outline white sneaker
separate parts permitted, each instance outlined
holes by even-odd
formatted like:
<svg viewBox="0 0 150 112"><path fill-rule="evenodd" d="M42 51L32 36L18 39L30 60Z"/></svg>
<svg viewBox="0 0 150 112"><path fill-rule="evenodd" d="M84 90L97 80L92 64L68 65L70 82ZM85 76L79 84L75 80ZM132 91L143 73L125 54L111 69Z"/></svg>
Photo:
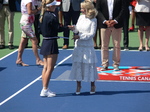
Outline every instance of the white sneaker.
<svg viewBox="0 0 150 112"><path fill-rule="evenodd" d="M124 49L124 51L129 51L129 49Z"/></svg>
<svg viewBox="0 0 150 112"><path fill-rule="evenodd" d="M44 90L42 89L41 93L40 94L41 97L52 97L56 96L56 94L49 90L50 89Z"/></svg>
<svg viewBox="0 0 150 112"><path fill-rule="evenodd" d="M119 71L119 66L114 65L116 66L114 66L114 71Z"/></svg>
<svg viewBox="0 0 150 112"><path fill-rule="evenodd" d="M110 50L114 50L112 47Z"/></svg>

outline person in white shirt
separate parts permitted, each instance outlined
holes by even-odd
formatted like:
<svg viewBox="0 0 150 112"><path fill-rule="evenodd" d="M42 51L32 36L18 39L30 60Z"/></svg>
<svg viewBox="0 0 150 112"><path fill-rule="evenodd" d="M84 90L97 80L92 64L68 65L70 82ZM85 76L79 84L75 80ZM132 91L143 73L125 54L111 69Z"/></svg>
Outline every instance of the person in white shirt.
<svg viewBox="0 0 150 112"><path fill-rule="evenodd" d="M101 51L101 55L102 67L101 71L107 70L109 65L109 46L110 38L112 35L112 40L114 48L113 49L113 56L112 58L113 62L112 66L113 66L115 71L117 71L119 70L121 47L120 48L121 36L124 19L125 3L126 5L125 0L97 0L96 3L96 7L98 11L98 14L99 24L101 31L101 44L102 42Z"/></svg>
<svg viewBox="0 0 150 112"><path fill-rule="evenodd" d="M0 49L4 49L5 47L6 42L5 41L5 22L7 19L8 27L8 45L9 49L14 49L13 40L14 42L14 17L15 13L17 10L16 11L16 6L15 4L16 0L0 0Z"/></svg>
<svg viewBox="0 0 150 112"><path fill-rule="evenodd" d="M75 45L72 57L73 62L71 70L70 77L71 80L76 80L77 83L76 94L80 94L81 84L81 80L91 82L91 87L90 94L94 94L95 92L95 81L98 77L96 65L97 61L97 59L94 48L93 45L94 47L93 37L95 36L97 25L97 18L96 20L97 11L94 7L93 3L90 1L85 1L81 3L81 10L82 14L79 18L76 25L70 25L68 26L76 35L72 38L75 39Z"/></svg>
<svg viewBox="0 0 150 112"><path fill-rule="evenodd" d="M41 8L42 7L40 7L36 9L35 10L34 0L22 0L21 3L21 12L22 14L20 22L20 26L22 30L22 35L20 36L22 36L18 51L18 56L16 62L17 65L26 66L30 66L27 64L23 63L22 58L22 56L24 49L25 46L28 41L28 39L30 39L32 43L32 47L34 54L36 58L36 64L39 65L44 65L42 60L40 59L37 48L37 39L34 32L32 28L32 24L34 23L34 14L38 13Z"/></svg>

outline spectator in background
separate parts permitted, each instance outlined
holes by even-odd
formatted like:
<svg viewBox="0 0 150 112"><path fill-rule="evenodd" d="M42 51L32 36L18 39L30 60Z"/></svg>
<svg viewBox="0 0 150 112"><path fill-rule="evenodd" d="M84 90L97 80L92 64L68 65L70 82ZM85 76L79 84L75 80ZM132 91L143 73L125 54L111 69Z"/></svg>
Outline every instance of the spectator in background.
<svg viewBox="0 0 150 112"><path fill-rule="evenodd" d="M58 12L59 22L62 26L63 24L63 12L61 10L61 4L58 8ZM62 0L57 0L57 1L62 3Z"/></svg>
<svg viewBox="0 0 150 112"><path fill-rule="evenodd" d="M38 26L39 24L40 13L39 11L36 15L35 13L35 19L34 24L35 34L38 41L37 46L37 48L41 49L40 48L40 35ZM58 18L59 18L61 26L62 24L63 26L62 21L62 12L60 11L60 7L58 7L60 6L56 7L55 13ZM35 8L40 7L42 2L42 0L36 0L34 1L35 7ZM28 42L25 47L26 48L28 48ZM61 0L56 0L59 2L61 2Z"/></svg>
<svg viewBox="0 0 150 112"><path fill-rule="evenodd" d="M99 20L97 18L97 30L95 35L93 39L94 43L94 48L96 49L100 48L101 50L101 33L99 25ZM96 8L96 0L91 0L93 3ZM98 41L97 43L98 39L97 36L98 37L99 37L99 47L98 44L97 45Z"/></svg>
<svg viewBox="0 0 150 112"><path fill-rule="evenodd" d="M120 44L121 40L121 36L123 24L124 15L125 5L125 0L97 0L96 3L96 7L98 11L98 15L99 23L101 30L101 37L102 43L101 50L102 62L102 66L101 70L103 71L108 69L109 63L109 44L111 35L112 35L112 39L114 48L113 55L113 66L115 71L119 70L120 58L120 53L121 49Z"/></svg>
<svg viewBox="0 0 150 112"><path fill-rule="evenodd" d="M40 11L36 14L35 15L34 28L35 34L38 42L37 43L37 48L41 49L40 48L40 34L38 28L39 23ZM41 4L42 0L34 0L34 3L35 7L34 5L35 9L36 9L41 6ZM28 41L25 46L25 48L28 48Z"/></svg>
<svg viewBox="0 0 150 112"><path fill-rule="evenodd" d="M71 21L74 26L76 24L78 19L80 15L80 2L81 4L82 0L62 0L62 4L61 9L63 13L64 25L65 26L67 26L71 24ZM63 47L61 48L66 49L69 47L69 39L68 39L64 39ZM64 37L68 37L69 38L70 34L69 28L68 30L64 31Z"/></svg>
<svg viewBox="0 0 150 112"><path fill-rule="evenodd" d="M36 58L36 64L39 65L43 65L43 61L40 59L37 48L37 39L34 32L32 28L32 26L34 22L34 14L37 14L41 9L41 7L38 7L36 10L35 7L34 0L22 0L21 3L21 12L22 14L20 22L20 26L22 30L22 35L20 36L22 36L20 44L18 50L18 54L16 62L17 65L26 66L30 66L28 65L24 63L23 64L22 57L24 49L25 46L28 41L28 39L30 39L32 43L32 47L34 54Z"/></svg>
<svg viewBox="0 0 150 112"><path fill-rule="evenodd" d="M40 48L40 34L38 30L39 23L40 11L36 14L35 15L35 19L34 24L35 34L38 41L37 44L37 48ZM35 7L36 9L41 6L41 4L42 0L35 0Z"/></svg>
<svg viewBox="0 0 150 112"><path fill-rule="evenodd" d="M150 0L137 0L137 3L135 7L136 17L136 25L139 26L138 31L139 40L140 42L139 51L142 51L144 46L145 48L145 50L148 51L150 50L148 43L149 42L150 34ZM145 28L145 47L143 44L144 30Z"/></svg>
<svg viewBox="0 0 150 112"><path fill-rule="evenodd" d="M55 12L54 12L59 21L60 25L63 26L63 14L61 10L61 1L63 0L57 0L55 1L60 2L60 5L56 7Z"/></svg>
<svg viewBox="0 0 150 112"><path fill-rule="evenodd" d="M16 4L16 0L0 0L0 49L4 49L5 47L5 20L7 20L8 26L8 45L9 49L14 49L14 44L13 46L14 38L14 19L15 11L17 11L17 8L15 2Z"/></svg>
<svg viewBox="0 0 150 112"><path fill-rule="evenodd" d="M135 24L134 26L135 22L135 6L137 2L136 0L132 0L130 3L131 7L132 5L131 18L131 28L130 26L129 31L134 31L135 29Z"/></svg>
<svg viewBox="0 0 150 112"><path fill-rule="evenodd" d="M130 13L129 8L130 2L133 0L127 0L125 1L126 3L124 14L124 18L123 31L123 38L124 36L123 41L124 48L125 52L127 50L129 50L129 36L128 32L129 24L129 19Z"/></svg>
<svg viewBox="0 0 150 112"><path fill-rule="evenodd" d="M63 15L61 9L61 4L60 5L56 7L55 12L54 12L58 19L60 24L63 25ZM56 0L56 1L61 3L62 1L63 0Z"/></svg>

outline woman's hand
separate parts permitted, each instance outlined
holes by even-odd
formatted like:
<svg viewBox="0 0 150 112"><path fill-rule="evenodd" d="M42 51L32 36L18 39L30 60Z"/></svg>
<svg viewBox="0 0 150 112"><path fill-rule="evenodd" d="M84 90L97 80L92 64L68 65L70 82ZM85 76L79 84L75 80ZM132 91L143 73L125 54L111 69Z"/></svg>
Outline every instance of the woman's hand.
<svg viewBox="0 0 150 112"><path fill-rule="evenodd" d="M68 28L73 31L74 29L75 31L75 26L73 25L68 25Z"/></svg>
<svg viewBox="0 0 150 112"><path fill-rule="evenodd" d="M79 35L74 35L72 39L79 39L80 38Z"/></svg>
<svg viewBox="0 0 150 112"><path fill-rule="evenodd" d="M41 9L43 7L39 7L36 9L32 9L32 2L31 2L27 4L27 10L29 15L33 14L37 14Z"/></svg>

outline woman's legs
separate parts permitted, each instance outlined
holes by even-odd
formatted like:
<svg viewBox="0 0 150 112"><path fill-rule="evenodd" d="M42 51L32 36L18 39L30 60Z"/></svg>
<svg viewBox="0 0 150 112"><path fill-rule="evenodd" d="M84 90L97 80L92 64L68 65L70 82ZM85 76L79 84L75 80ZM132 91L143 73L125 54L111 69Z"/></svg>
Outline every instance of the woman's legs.
<svg viewBox="0 0 150 112"><path fill-rule="evenodd" d="M54 55L49 55L44 57L44 65L42 73L42 82L43 88L40 94L40 96L48 97L52 97L56 96L56 94L52 92L48 89L49 82L53 71L54 69L55 64L57 60L57 56L59 55L55 54L52 54Z"/></svg>
<svg viewBox="0 0 150 112"><path fill-rule="evenodd" d="M139 47L139 51L142 51L143 49L143 31L144 33L143 29L144 31L144 26L139 26L138 33L140 45Z"/></svg>
<svg viewBox="0 0 150 112"><path fill-rule="evenodd" d="M22 61L22 57L25 46L27 44L28 40L28 38L21 38L21 40L18 50L18 55L17 59L16 64L20 64L22 66L28 66L28 65L23 63ZM30 39L32 43L32 47L34 54L36 58L36 64L39 65L43 65L43 63L40 58L38 54L37 41L36 37Z"/></svg>
<svg viewBox="0 0 150 112"><path fill-rule="evenodd" d="M21 40L18 50L18 54L16 62L16 64L20 64L22 66L28 66L28 65L23 63L22 61L22 57L25 46L28 41L28 39L26 38L21 38Z"/></svg>
<svg viewBox="0 0 150 112"><path fill-rule="evenodd" d="M76 93L77 95L80 94L81 85L81 81L76 81L77 83ZM95 94L95 90L96 86L95 85L95 81L93 82L91 82L91 89L90 94Z"/></svg>
<svg viewBox="0 0 150 112"><path fill-rule="evenodd" d="M148 41L149 43L150 33L150 26L148 26L144 29L146 29L145 32L145 50L148 51L150 50L149 48Z"/></svg>
<svg viewBox="0 0 150 112"><path fill-rule="evenodd" d="M44 57L44 65L42 73L42 79L43 87L44 89L48 89L49 81L51 77L51 75L52 73L57 60L58 55L56 54L52 54L54 55L49 55Z"/></svg>
<svg viewBox="0 0 150 112"><path fill-rule="evenodd" d="M32 49L34 54L36 58L36 64L39 65L44 65L39 56L38 51L37 45L38 41L36 37L32 38L30 38L30 39L32 43Z"/></svg>
<svg viewBox="0 0 150 112"><path fill-rule="evenodd" d="M80 94L81 85L81 81L77 81L77 83L76 94Z"/></svg>

